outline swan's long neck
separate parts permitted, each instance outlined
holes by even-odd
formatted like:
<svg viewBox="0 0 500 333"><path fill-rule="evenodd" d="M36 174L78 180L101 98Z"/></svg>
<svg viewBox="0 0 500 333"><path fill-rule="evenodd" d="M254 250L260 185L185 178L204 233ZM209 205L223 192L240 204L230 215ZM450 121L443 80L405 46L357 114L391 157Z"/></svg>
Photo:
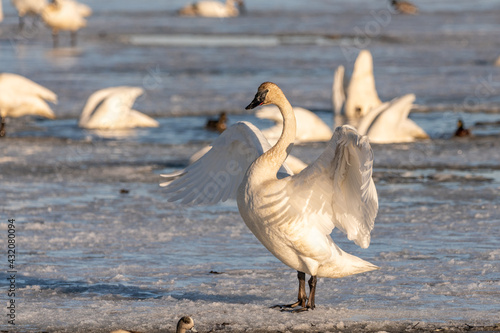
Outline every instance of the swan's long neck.
<svg viewBox="0 0 500 333"><path fill-rule="evenodd" d="M279 139L275 145L260 157L256 162L262 165L266 170L266 172L275 176L289 154L293 146L293 142L295 141L296 133L296 119L291 105L282 92L274 103L274 104L278 106L283 117L283 130Z"/></svg>

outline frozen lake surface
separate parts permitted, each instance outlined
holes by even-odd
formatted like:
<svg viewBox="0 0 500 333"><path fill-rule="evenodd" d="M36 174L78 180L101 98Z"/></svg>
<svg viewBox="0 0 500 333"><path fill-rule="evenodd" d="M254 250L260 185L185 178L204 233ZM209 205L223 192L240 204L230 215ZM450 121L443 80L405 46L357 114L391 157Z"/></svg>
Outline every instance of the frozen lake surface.
<svg viewBox="0 0 500 333"><path fill-rule="evenodd" d="M9 326L2 309L0 331L15 332L107 332L120 328L149 332L173 331L179 317L191 314L199 332L359 332L421 332L439 329L489 331L500 331L500 68L493 65L500 48L500 4L496 1L415 1L422 11L418 16L393 15L382 2L350 1L281 1L247 0L248 16L221 20L178 18L174 12L188 1L86 1L94 11L87 28L81 31L78 48L51 49L50 32L42 26L22 35L16 32L17 18L9 2L4 1L5 20L0 24L0 57L3 71L21 74L57 92L60 103L54 107L58 119L51 121L28 118L8 119L8 136L0 141L0 245L6 249L8 219L16 219L16 327ZM431 140L407 144L373 145L375 157L374 173L380 204L370 247L363 251L335 229L332 238L342 249L380 266L380 270L336 280L319 278L316 310L294 315L267 307L295 300L297 289L296 273L273 257L253 236L241 220L234 200L214 206L188 207L166 202L158 174L185 167L188 158L218 135L203 129L207 117L228 111L230 123L245 119L264 129L272 124L244 110L261 82L268 80L278 83L294 105L310 108L332 127L331 86L334 68L342 63L350 71L360 47L371 49L378 92L383 101L408 93L416 93L418 107L410 116L430 134ZM124 84L144 87L145 92L134 107L158 118L161 127L108 134L78 129L76 120L88 96L96 89ZM294 146L293 154L309 164L322 152L325 143ZM473 138L451 138L459 117L473 130ZM3 255L0 280L7 281L7 255ZM3 284L0 299L3 305L9 300ZM60 43L70 43L64 34Z"/></svg>

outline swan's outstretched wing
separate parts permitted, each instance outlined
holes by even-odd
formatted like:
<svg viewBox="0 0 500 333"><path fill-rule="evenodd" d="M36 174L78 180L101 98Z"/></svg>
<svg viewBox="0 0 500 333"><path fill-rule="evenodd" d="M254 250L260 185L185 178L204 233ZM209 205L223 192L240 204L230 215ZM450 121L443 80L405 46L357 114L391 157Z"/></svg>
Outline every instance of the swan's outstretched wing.
<svg viewBox="0 0 500 333"><path fill-rule="evenodd" d="M175 201L180 200L184 203L207 204L212 204L236 197L236 193L247 169L255 159L271 147L260 131L253 124L246 122L239 122L228 128L214 141L210 150L195 162L182 170L171 174L161 175L167 178L166 182L159 184L165 186L169 197L169 201Z"/></svg>
<svg viewBox="0 0 500 333"><path fill-rule="evenodd" d="M355 62L353 72L348 86L344 108L345 115L349 118L358 118L367 114L371 110L381 104L381 101L378 96L376 89L373 71L373 61L371 53L367 50L362 50L359 54Z"/></svg>
<svg viewBox="0 0 500 333"><path fill-rule="evenodd" d="M6 73L0 73L0 89L5 90L13 91L16 95L37 96L42 99L53 103L57 105L57 95L50 90L22 76L16 74Z"/></svg>
<svg viewBox="0 0 500 333"><path fill-rule="evenodd" d="M342 115L343 109L346 97L345 94L345 67L341 65L335 70L332 88L332 104L334 115Z"/></svg>
<svg viewBox="0 0 500 333"><path fill-rule="evenodd" d="M281 206L286 215L286 221L293 220L294 216L303 216L307 217L300 223L308 223L325 234L330 234L334 227L337 227L347 234L348 238L363 248L368 247L370 242L370 233L374 225L374 220L378 210L378 198L372 176L373 154L367 137L359 135L354 128L345 125L336 129L332 138L322 155L312 164L298 174L291 177L282 194Z"/></svg>
<svg viewBox="0 0 500 333"><path fill-rule="evenodd" d="M358 129L361 134L368 135L372 142L381 143L404 142L414 141L415 138L428 138L427 134L417 125L413 121L408 118L411 109L415 98L415 94L407 94L385 103L374 109L361 119Z"/></svg>
<svg viewBox="0 0 500 333"><path fill-rule="evenodd" d="M134 87L122 86L120 87L113 87L100 90L91 95L88 100L80 117L79 126L87 128L113 129L126 128L130 128L138 126L143 126L144 119L137 117L138 112L131 109L137 97L143 93L143 89L139 87ZM155 123L153 127L157 126L156 121L152 121ZM133 123L136 119L139 123Z"/></svg>
<svg viewBox="0 0 500 333"><path fill-rule="evenodd" d="M134 125L136 127L159 127L159 122L151 117L139 111L133 109L131 110L130 111L130 123Z"/></svg>
<svg viewBox="0 0 500 333"><path fill-rule="evenodd" d="M91 94L88 99L82 111L79 122L79 126L84 127L89 120L91 116L96 110L97 106L102 103L104 99L105 99L111 94L122 87L108 87L110 88L105 88L97 91Z"/></svg>

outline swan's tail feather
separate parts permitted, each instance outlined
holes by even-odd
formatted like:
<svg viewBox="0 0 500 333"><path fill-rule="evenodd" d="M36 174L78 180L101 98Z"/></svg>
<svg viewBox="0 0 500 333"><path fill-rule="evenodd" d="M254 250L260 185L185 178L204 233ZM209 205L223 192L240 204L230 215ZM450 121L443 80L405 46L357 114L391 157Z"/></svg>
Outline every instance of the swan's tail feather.
<svg viewBox="0 0 500 333"><path fill-rule="evenodd" d="M339 278L351 275L358 274L375 270L379 269L379 267L358 257L345 252L335 245L334 255L331 261L322 264L318 269L317 277Z"/></svg>
<svg viewBox="0 0 500 333"><path fill-rule="evenodd" d="M132 123L137 127L159 127L159 122L152 118L140 112L135 110L131 110L131 123Z"/></svg>

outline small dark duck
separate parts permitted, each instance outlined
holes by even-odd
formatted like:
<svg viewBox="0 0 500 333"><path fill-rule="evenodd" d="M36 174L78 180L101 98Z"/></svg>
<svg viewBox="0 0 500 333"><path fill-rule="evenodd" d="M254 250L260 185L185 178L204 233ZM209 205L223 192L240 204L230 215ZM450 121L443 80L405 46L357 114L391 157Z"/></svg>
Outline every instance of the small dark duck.
<svg viewBox="0 0 500 333"><path fill-rule="evenodd" d="M221 112L218 119L209 119L207 122L205 127L210 130L215 131L222 133L227 127L226 123L227 121L227 116L226 112Z"/></svg>
<svg viewBox="0 0 500 333"><path fill-rule="evenodd" d="M470 136L471 134L470 130L465 128L464 129L464 124L461 118L457 122L457 128L454 135L456 137L463 137Z"/></svg>
<svg viewBox="0 0 500 333"><path fill-rule="evenodd" d="M407 1L403 1L391 0L391 4L394 9L400 14L415 15L418 13L418 9L416 6L411 3Z"/></svg>

